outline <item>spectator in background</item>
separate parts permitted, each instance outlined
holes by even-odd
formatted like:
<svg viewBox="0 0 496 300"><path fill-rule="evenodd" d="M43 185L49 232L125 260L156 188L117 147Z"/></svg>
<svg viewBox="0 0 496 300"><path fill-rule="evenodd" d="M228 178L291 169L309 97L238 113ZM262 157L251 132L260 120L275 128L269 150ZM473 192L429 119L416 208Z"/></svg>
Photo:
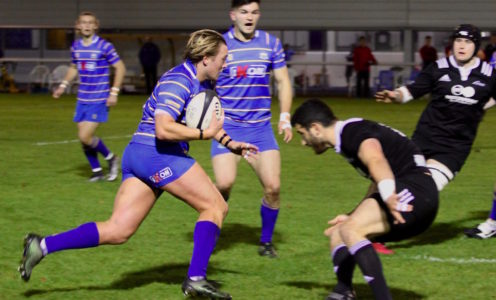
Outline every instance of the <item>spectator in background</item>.
<svg viewBox="0 0 496 300"><path fill-rule="evenodd" d="M437 50L431 45L432 41L432 37L428 35L428 36L425 37L424 41L424 45L420 48L419 53L421 57L422 61L422 70L426 68L429 65L434 62L438 59Z"/></svg>
<svg viewBox="0 0 496 300"><path fill-rule="evenodd" d="M490 43L485 46L484 51L486 59L487 62L491 62L490 61L493 56L493 54L496 50L496 32L492 32L490 38Z"/></svg>
<svg viewBox="0 0 496 300"><path fill-rule="evenodd" d="M366 40L364 36L361 36L359 39L358 44L353 51L353 56L354 68L356 72L356 87L357 97L370 97L369 77L370 79L370 65L378 64L370 49L366 44Z"/></svg>
<svg viewBox="0 0 496 300"><path fill-rule="evenodd" d="M351 96L351 78L353 74L353 69L354 67L352 63L353 61L353 52L355 48L355 44L352 44L350 47L350 51L348 55L345 57L346 59L347 64L345 68L345 76L348 89L348 96Z"/></svg>
<svg viewBox="0 0 496 300"><path fill-rule="evenodd" d="M18 93L19 91L15 85L15 83L13 77L8 74L7 67L6 63L2 61L1 63L0 61L0 91L8 90L9 93ZM4 57L4 53L2 49L0 47L0 59Z"/></svg>
<svg viewBox="0 0 496 300"><path fill-rule="evenodd" d="M146 86L146 90L147 94L151 94L155 85L157 81L157 66L161 58L160 48L153 42L151 37L147 36L144 43L141 48L139 52L139 56L140 62L142 66L145 77Z"/></svg>

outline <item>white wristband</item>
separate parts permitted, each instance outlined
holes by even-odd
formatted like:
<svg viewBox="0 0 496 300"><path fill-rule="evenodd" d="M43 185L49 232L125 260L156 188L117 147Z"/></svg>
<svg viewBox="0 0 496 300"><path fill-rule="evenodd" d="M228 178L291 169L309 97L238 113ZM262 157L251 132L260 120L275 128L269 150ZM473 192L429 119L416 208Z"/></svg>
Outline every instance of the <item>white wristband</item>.
<svg viewBox="0 0 496 300"><path fill-rule="evenodd" d="M288 112L284 112L280 113L280 120L278 121L283 122L288 122L289 124L290 120L290 113Z"/></svg>
<svg viewBox="0 0 496 300"><path fill-rule="evenodd" d="M121 90L117 87L113 87L112 86L111 91L117 92L117 93Z"/></svg>
<svg viewBox="0 0 496 300"><path fill-rule="evenodd" d="M280 113L280 118L279 122L283 122L284 124L282 126L282 130L289 128L290 130L292 127L290 121L290 113L286 112L282 112L284 113Z"/></svg>
<svg viewBox="0 0 496 300"><path fill-rule="evenodd" d="M396 189L395 184L395 180L393 179L385 179L383 180L382 180L377 184L378 190L383 201L386 202L389 197L393 194L395 193Z"/></svg>
<svg viewBox="0 0 496 300"><path fill-rule="evenodd" d="M118 96L119 94L116 92L111 92L110 95L114 96Z"/></svg>
<svg viewBox="0 0 496 300"><path fill-rule="evenodd" d="M64 88L64 89L68 86L69 82L67 80L63 80L59 86L60 88Z"/></svg>

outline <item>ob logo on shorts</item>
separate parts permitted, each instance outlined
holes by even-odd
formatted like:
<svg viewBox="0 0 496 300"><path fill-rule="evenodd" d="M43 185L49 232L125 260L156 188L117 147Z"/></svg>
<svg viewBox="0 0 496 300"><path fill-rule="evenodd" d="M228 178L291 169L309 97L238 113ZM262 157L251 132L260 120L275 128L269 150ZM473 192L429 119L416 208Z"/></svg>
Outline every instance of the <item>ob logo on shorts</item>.
<svg viewBox="0 0 496 300"><path fill-rule="evenodd" d="M152 183L157 183L173 175L173 173L169 166L159 171L153 175L149 177L150 181L154 182Z"/></svg>

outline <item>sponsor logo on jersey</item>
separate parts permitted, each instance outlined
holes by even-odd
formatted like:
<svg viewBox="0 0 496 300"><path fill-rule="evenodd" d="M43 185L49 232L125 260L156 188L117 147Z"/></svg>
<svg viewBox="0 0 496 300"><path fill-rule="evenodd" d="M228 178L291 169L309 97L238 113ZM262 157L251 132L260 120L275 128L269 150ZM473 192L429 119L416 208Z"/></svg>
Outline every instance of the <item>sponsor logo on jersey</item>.
<svg viewBox="0 0 496 300"><path fill-rule="evenodd" d="M260 52L259 54L259 58L264 60L268 60L269 57L267 53L265 52Z"/></svg>
<svg viewBox="0 0 496 300"><path fill-rule="evenodd" d="M91 62L81 61L83 62L78 62L78 68L79 70L83 70L94 71L96 68L96 64L95 62Z"/></svg>
<svg viewBox="0 0 496 300"><path fill-rule="evenodd" d="M157 183L173 175L173 173L169 166L163 169L151 176L149 176L150 181L154 182L152 183Z"/></svg>
<svg viewBox="0 0 496 300"><path fill-rule="evenodd" d="M266 66L264 65L241 65L233 67L232 66L229 70L230 76L232 78L238 77L236 78L251 78L262 77L266 76Z"/></svg>
<svg viewBox="0 0 496 300"><path fill-rule="evenodd" d="M486 85L478 80L474 82L471 84L483 87L486 86Z"/></svg>
<svg viewBox="0 0 496 300"><path fill-rule="evenodd" d="M479 100L471 99L475 94L475 90L472 86L465 87L461 85L456 85L452 86L451 91L452 95L447 95L444 97L450 101L450 102L454 102L467 105L471 105L476 104Z"/></svg>
<svg viewBox="0 0 496 300"><path fill-rule="evenodd" d="M227 59L227 61L232 61L234 59L233 54L228 54Z"/></svg>
<svg viewBox="0 0 496 300"><path fill-rule="evenodd" d="M442 76L439 80L439 81L446 82L451 82L451 81L450 77L446 74Z"/></svg>
<svg viewBox="0 0 496 300"><path fill-rule="evenodd" d="M469 98L474 96L475 94L475 90L473 87L469 86L470 87L465 87L461 85L454 85L451 89L451 93L457 96L463 95L465 97Z"/></svg>

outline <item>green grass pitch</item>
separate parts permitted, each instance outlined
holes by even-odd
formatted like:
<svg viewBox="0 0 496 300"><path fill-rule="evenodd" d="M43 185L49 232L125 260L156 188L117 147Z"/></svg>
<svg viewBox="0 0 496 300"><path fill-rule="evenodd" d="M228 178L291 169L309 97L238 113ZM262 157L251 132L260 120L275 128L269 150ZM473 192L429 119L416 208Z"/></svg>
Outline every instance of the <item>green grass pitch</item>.
<svg viewBox="0 0 496 300"><path fill-rule="evenodd" d="M119 182L88 184L90 170L77 139L76 127L72 120L76 97L67 95L56 101L48 95L0 95L0 299L183 299L180 286L186 274L192 249L192 233L197 214L185 204L166 194L161 197L136 234L124 245L62 252L47 256L34 270L30 282L25 284L20 278L17 269L22 253L22 239L28 231L45 235L67 230L84 222L104 220L109 217ZM275 232L275 241L280 257L273 260L259 257L256 252L260 226L259 207L262 190L254 174L243 162L230 200L230 210L208 270L209 277L223 282L223 289L231 293L234 299L323 299L336 283L328 250L328 241L323 234L327 221L336 214L349 211L363 196L368 185L344 159L329 151L317 157L310 148L302 147L298 135L288 144L284 144L278 135L282 158L282 206ZM496 299L496 239L481 241L464 238L462 230L485 219L491 204L496 162L496 139L494 135L496 112L490 110L481 124L473 150L461 173L441 194L441 205L436 221L428 231L414 239L388 244L397 254L390 256L381 256L384 272L395 299ZM403 105L387 105L368 100L326 98L340 119L363 117L385 123L410 135L426 102L422 99ZM122 95L117 106L111 110L109 122L99 128L98 133L113 152L121 154L138 124L146 96L130 96ZM190 154L212 175L208 142L192 142ZM355 272L355 286L359 299L372 299L371 293L358 268ZM278 106L274 104L274 115L278 116ZM293 108L303 100L296 99Z"/></svg>

